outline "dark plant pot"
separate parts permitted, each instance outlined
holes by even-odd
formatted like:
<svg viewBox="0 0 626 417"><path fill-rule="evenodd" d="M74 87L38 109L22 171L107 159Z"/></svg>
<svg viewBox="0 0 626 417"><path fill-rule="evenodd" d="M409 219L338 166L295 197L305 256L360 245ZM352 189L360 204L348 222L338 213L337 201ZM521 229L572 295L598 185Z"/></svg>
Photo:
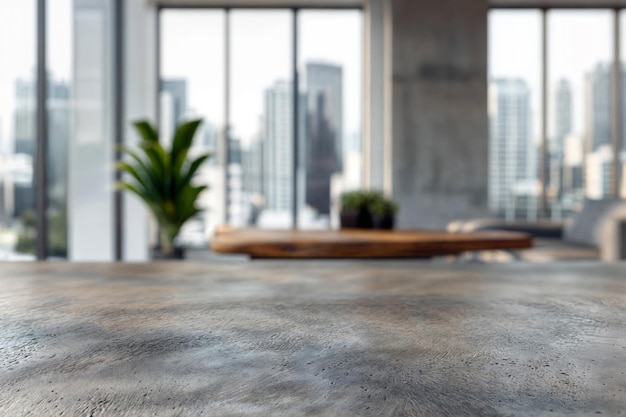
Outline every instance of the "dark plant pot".
<svg viewBox="0 0 626 417"><path fill-rule="evenodd" d="M373 218L374 229L390 230L394 228L394 216L392 215L388 215L384 216L374 216Z"/></svg>
<svg viewBox="0 0 626 417"><path fill-rule="evenodd" d="M185 248L180 246L174 247L173 253L165 254L163 253L160 246L157 246L151 249L151 258L154 260L181 260L185 259Z"/></svg>
<svg viewBox="0 0 626 417"><path fill-rule="evenodd" d="M343 212L343 210L340 214L340 228L343 229L350 229L357 228L358 226L358 221L359 215L358 213L350 212Z"/></svg>
<svg viewBox="0 0 626 417"><path fill-rule="evenodd" d="M367 209L362 209L359 213L357 223L357 227L361 229L371 229L373 228L373 224L372 217L370 213Z"/></svg>
<svg viewBox="0 0 626 417"><path fill-rule="evenodd" d="M358 212L360 213L348 212L340 212L340 225L342 229L354 228L361 229L371 229L373 226L372 218L368 210L363 209Z"/></svg>

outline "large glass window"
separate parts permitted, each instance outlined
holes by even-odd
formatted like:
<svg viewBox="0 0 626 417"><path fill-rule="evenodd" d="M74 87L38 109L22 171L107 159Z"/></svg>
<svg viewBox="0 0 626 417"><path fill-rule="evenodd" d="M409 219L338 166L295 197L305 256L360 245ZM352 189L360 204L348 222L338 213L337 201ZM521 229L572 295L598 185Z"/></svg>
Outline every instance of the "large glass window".
<svg viewBox="0 0 626 417"><path fill-rule="evenodd" d="M36 153L36 44L36 5L34 0L26 0L17 2L0 2L0 55L2 61L0 65L0 259L34 259L37 232L35 222L34 161Z"/></svg>
<svg viewBox="0 0 626 417"><path fill-rule="evenodd" d="M621 61L619 66L620 70L621 90L619 94L621 101L620 117L621 137L621 149L619 161L621 170L621 177L618 183L620 187L619 194L620 198L626 198L626 63L626 11L622 10L619 17L620 31L621 36L620 41L620 53Z"/></svg>
<svg viewBox="0 0 626 417"><path fill-rule="evenodd" d="M203 212L186 223L180 235L181 243L191 246L206 246L206 238L221 221L224 210L225 189L218 161L219 144L224 124L224 50L225 12L221 10L167 9L161 13L161 35L160 124L159 128L162 142L170 146L175 128L181 121L196 118L202 118L203 122L194 140L192 152L199 153L210 152L214 155L199 171L198 180L210 185L210 189L200 196L199 204L204 208Z"/></svg>
<svg viewBox="0 0 626 417"><path fill-rule="evenodd" d="M548 100L550 104L549 119L550 129L548 155L549 166L548 195L551 217L558 218L580 209L585 197L591 199L600 199L612 196L613 137L612 132L613 16L610 10L550 10L548 14L548 64L549 77Z"/></svg>
<svg viewBox="0 0 626 417"><path fill-rule="evenodd" d="M491 10L489 17L489 88L490 154L489 203L493 213L510 219L543 216L558 220L580 210L586 199L612 198L620 181L614 148L619 126L626 126L623 109L617 121L614 117L616 95L626 97L624 83L621 92L617 92L615 82L615 11L606 9L565 10L553 9L542 11L532 10ZM544 213L537 201L546 201ZM620 69L620 79L624 80L624 70ZM526 204L519 204L522 195Z"/></svg>
<svg viewBox="0 0 626 417"><path fill-rule="evenodd" d="M37 247L47 246L47 258L69 258L73 260L113 260L113 255L113 160L113 68L114 2L110 0L46 0L44 21L39 21L38 2L29 0L0 4L0 126L0 258L34 259ZM35 163L39 143L47 138L43 153L47 167L47 181L43 184L36 184ZM37 92L39 81L46 82L45 103L39 103ZM36 203L37 187L45 187L45 200L41 206ZM38 214L47 218L47 234L40 233L43 225L37 224ZM37 68L45 69L45 80L36 80ZM40 34L45 41L41 48L37 48L36 38ZM38 113L38 103L45 109L45 117ZM39 207L45 208L45 213L36 213ZM47 130L39 133L38 124ZM48 242L39 242L46 234Z"/></svg>
<svg viewBox="0 0 626 417"><path fill-rule="evenodd" d="M48 182L47 187L48 209L48 252L50 257L57 258L67 258L68 243L67 228L67 197L69 144L71 124L71 83L73 79L72 41L73 37L73 0L48 0L47 9L47 48L48 92L46 104L48 116Z"/></svg>
<svg viewBox="0 0 626 417"><path fill-rule="evenodd" d="M293 176L293 95L292 58L292 15L290 10L235 10L230 12L230 107L228 183L229 201L229 223L235 226L252 225L267 228L287 228L292 226Z"/></svg>
<svg viewBox="0 0 626 417"><path fill-rule="evenodd" d="M236 227L288 228L293 226L293 208L296 203L300 228L331 228L333 200L342 190L360 188L362 173L361 130L362 122L362 14L360 10L252 9L174 9L161 10L160 132L171 132L182 119L199 115L205 119L205 127L212 133L209 139L195 138L208 144L219 154L206 167L207 175L201 179L209 184L213 194L207 194L205 213L183 238L187 244L194 240L203 246L217 224L224 222ZM298 88L294 95L294 50L297 54ZM298 97L298 115L294 113L294 96ZM299 156L293 161L297 136ZM191 229L199 231L192 239ZM293 195L296 182L298 195Z"/></svg>
<svg viewBox="0 0 626 417"><path fill-rule="evenodd" d="M541 141L542 104L541 97L542 82L541 73L541 15L539 11L497 11L489 12L489 60L488 64L489 94L488 109L490 130L489 151L489 204L491 212L495 215L509 219L535 219L538 214L538 201L541 191L538 175L538 159Z"/></svg>
<svg viewBox="0 0 626 417"><path fill-rule="evenodd" d="M299 226L303 228L323 228L329 226L331 219L336 220L336 201L342 191L360 189L362 185L362 18L360 10L331 11L305 10L298 13L300 91L303 98L301 108L301 161L299 174L301 187Z"/></svg>

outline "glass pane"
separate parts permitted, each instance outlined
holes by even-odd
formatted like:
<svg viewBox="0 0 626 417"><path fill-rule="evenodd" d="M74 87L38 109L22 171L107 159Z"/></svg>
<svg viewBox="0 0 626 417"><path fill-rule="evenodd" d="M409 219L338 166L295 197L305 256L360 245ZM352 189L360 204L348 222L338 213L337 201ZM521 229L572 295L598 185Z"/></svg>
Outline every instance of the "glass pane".
<svg viewBox="0 0 626 417"><path fill-rule="evenodd" d="M34 161L36 150L36 21L36 6L34 0L26 0L17 2L0 2L0 115L0 260L34 259L36 241L34 175Z"/></svg>
<svg viewBox="0 0 626 417"><path fill-rule="evenodd" d="M72 43L73 35L72 14L72 0L48 0L47 7L47 49L48 93L46 103L48 115L48 184L47 188L48 202L48 250L50 258L67 258L67 187L68 147L70 132L70 83L73 77L72 68Z"/></svg>
<svg viewBox="0 0 626 417"><path fill-rule="evenodd" d="M112 0L56 0L50 3L50 18L51 29L54 33L49 40L50 54L50 78L60 84L67 77L71 106L68 143L67 193L68 203L68 253L71 260L80 261L109 261L113 259L113 152L114 148L113 109L113 4ZM57 121L50 124L50 165L51 173L62 178L64 171L60 166L64 160L60 150L64 147ZM50 233L54 226L52 213L62 213L60 205L64 197L62 192L55 196L55 189L50 189L54 205L50 209ZM47 102L49 114L53 114L62 101L53 96ZM71 27L61 29L64 24Z"/></svg>
<svg viewBox="0 0 626 417"><path fill-rule="evenodd" d="M584 198L597 199L608 197L611 192L612 171L611 167L613 156L612 146L611 85L613 38L612 12L608 10L577 10L555 11L548 13L549 88L550 118L550 159L549 198L552 218L567 216L581 207Z"/></svg>
<svg viewBox="0 0 626 417"><path fill-rule="evenodd" d="M538 179L538 157L541 132L541 15L539 11L509 11L497 10L489 12L489 55L488 62L489 94L488 109L490 130L489 153L489 206L493 215L509 219L522 218L533 219L537 217L537 204L541 189Z"/></svg>
<svg viewBox="0 0 626 417"><path fill-rule="evenodd" d="M291 64L292 60L292 15L290 10L236 10L230 12L230 115L229 144L230 150L229 173L229 222L234 226L251 225L267 228L287 228L292 226L291 212L293 197L293 124Z"/></svg>
<svg viewBox="0 0 626 417"><path fill-rule="evenodd" d="M337 205L333 203L342 191L358 189L362 186L362 73L363 63L362 56L363 44L362 13L358 10L305 10L299 12L299 73L301 77L300 90L302 96L300 141L301 145L299 177L302 193L298 201L299 211L299 228L328 228L332 219L337 223Z"/></svg>
<svg viewBox="0 0 626 417"><path fill-rule="evenodd" d="M213 157L201 168L197 177L197 182L209 185L209 189L200 196L198 204L204 211L186 223L179 237L181 243L189 246L206 247L207 238L211 236L215 226L222 222L224 209L224 191L222 171L218 163L217 155L219 138L223 130L224 118L224 46L225 12L220 10L174 10L166 9L161 12L161 69L160 92L160 127L161 139L166 145L170 145L175 128L181 121L196 118L202 118L203 122L194 139L192 154L197 155L208 151L213 153Z"/></svg>

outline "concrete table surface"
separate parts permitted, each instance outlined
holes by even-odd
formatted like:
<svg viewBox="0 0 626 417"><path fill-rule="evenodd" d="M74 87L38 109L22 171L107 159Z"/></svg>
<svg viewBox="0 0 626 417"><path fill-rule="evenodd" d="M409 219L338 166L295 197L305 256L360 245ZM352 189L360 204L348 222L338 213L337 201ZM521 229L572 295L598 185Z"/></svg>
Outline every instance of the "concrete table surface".
<svg viewBox="0 0 626 417"><path fill-rule="evenodd" d="M108 264L1 264L0 269L0 416L200 416L435 416L626 415L626 265L576 264L447 265L405 261L371 262L288 262Z"/></svg>

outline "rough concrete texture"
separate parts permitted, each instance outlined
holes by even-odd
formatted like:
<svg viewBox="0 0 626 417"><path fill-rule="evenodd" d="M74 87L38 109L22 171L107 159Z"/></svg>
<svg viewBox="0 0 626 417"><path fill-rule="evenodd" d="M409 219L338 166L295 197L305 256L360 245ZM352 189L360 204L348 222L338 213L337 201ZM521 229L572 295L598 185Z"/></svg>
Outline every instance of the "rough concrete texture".
<svg viewBox="0 0 626 417"><path fill-rule="evenodd" d="M248 416L443 416L618 415L626 413L626 277L626 267L594 264L536 266L525 264L500 266L427 264L416 262L246 262L226 264L165 263L144 265L102 264L3 264L0 277L0 416L184 416L191 415Z"/></svg>
<svg viewBox="0 0 626 417"><path fill-rule="evenodd" d="M393 31L392 73L393 79L392 119L393 145L393 196L400 203L399 227L442 228L450 221L484 216L487 212L488 165L487 70L487 2L483 0L441 0L435 1L417 0L393 0Z"/></svg>

